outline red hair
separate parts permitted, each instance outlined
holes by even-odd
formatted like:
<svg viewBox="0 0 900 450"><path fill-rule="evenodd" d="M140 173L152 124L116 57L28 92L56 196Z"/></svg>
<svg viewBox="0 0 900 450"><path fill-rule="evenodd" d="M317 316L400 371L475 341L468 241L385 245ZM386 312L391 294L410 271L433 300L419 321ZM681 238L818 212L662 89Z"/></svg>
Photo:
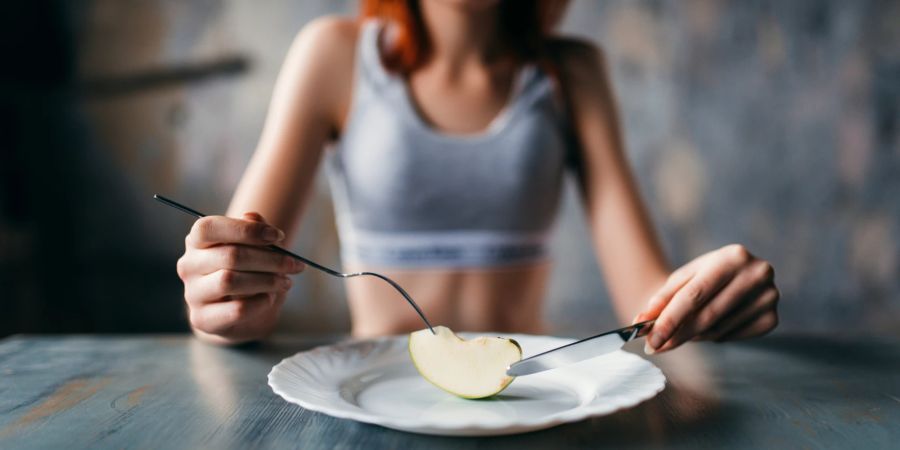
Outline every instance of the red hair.
<svg viewBox="0 0 900 450"><path fill-rule="evenodd" d="M545 45L546 39L567 5L568 0L501 0L499 6L499 22L500 37L509 50L520 62L541 62L545 56ZM377 18L397 26L392 46L384 56L385 64L392 70L407 75L426 61L430 53L428 37L420 11L419 0L361 0L360 19Z"/></svg>

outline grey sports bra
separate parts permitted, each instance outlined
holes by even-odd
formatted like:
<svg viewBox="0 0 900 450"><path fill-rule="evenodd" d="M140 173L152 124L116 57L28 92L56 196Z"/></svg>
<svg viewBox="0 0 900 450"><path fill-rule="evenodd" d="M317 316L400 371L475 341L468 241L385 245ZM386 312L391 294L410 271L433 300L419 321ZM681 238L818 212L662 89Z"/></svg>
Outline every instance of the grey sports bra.
<svg viewBox="0 0 900 450"><path fill-rule="evenodd" d="M469 135L447 135L431 128L418 114L410 98L404 78L389 72L382 64L379 47L380 24L373 20L363 24L357 48L355 81L349 117L340 140L325 156L334 201L343 262L370 267L423 268L473 268L537 262L547 257L546 242L557 212L566 157L563 111L554 94L552 80L534 65L527 65L518 73L512 100L483 133Z"/></svg>

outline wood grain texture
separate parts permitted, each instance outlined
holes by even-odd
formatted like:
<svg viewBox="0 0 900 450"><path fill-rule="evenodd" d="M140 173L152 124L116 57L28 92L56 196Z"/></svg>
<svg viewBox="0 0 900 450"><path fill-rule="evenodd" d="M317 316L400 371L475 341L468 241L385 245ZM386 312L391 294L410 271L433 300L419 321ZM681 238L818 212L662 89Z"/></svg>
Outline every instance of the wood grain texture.
<svg viewBox="0 0 900 450"><path fill-rule="evenodd" d="M446 438L415 435L309 412L274 395L265 383L269 369L282 358L331 340L283 339L259 345L228 349L208 346L189 337L179 336L17 336L0 341L0 448L399 448L412 447L443 448L749 448L888 448L900 440L900 340L890 338L821 338L813 336L779 336L746 343L721 345L701 344L654 358L670 379L666 390L657 397L634 408L606 416L523 435L488 438Z"/></svg>

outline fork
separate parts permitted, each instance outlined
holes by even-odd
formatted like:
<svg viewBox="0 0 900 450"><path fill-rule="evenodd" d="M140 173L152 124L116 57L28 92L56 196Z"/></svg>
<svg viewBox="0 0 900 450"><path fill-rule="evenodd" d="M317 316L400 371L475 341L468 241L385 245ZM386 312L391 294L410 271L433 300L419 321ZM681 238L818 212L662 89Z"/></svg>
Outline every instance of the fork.
<svg viewBox="0 0 900 450"><path fill-rule="evenodd" d="M407 292L397 283L388 277L378 273L365 271L364 272L344 273L329 268L274 244L266 246L269 250L294 258L301 261L307 265L333 276L346 279L361 276L370 276L378 278L388 283L403 296L406 301L410 304L432 333L435 334L435 331L423 312ZM156 194L152 198L168 206L172 207L192 216L199 218L205 217L206 215L196 210L160 195Z"/></svg>

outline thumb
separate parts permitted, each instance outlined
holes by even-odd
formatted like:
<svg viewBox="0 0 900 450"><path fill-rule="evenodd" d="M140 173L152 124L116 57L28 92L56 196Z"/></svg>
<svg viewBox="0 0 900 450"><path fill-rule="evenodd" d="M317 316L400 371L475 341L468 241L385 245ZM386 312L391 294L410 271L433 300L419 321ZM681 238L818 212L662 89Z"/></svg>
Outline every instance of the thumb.
<svg viewBox="0 0 900 450"><path fill-rule="evenodd" d="M257 212L250 211L252 212L246 212L242 214L242 219L249 221L265 223L268 224L268 223L262 215Z"/></svg>
<svg viewBox="0 0 900 450"><path fill-rule="evenodd" d="M262 215L257 212L251 212L244 212L241 217L243 220L271 225ZM275 229L278 235L277 236L275 242L276 243L282 242L285 238L284 232L276 227L270 226L269 228Z"/></svg>

